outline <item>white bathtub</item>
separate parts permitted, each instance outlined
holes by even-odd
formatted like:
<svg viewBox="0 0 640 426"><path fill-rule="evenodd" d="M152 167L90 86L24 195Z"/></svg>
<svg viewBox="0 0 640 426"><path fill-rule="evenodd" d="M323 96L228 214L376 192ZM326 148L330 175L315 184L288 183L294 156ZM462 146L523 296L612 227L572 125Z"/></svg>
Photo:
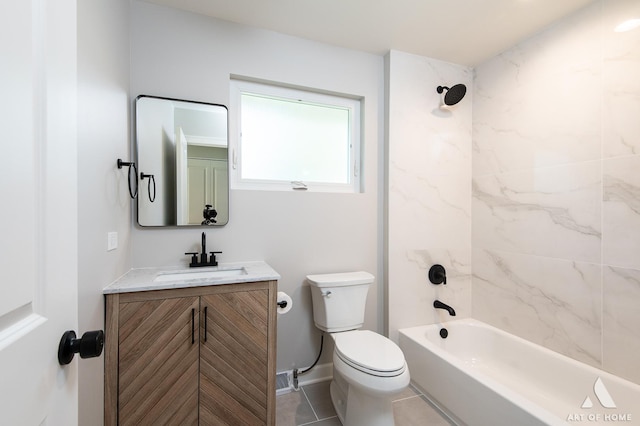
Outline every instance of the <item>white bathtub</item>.
<svg viewBox="0 0 640 426"><path fill-rule="evenodd" d="M411 372L412 382L457 423L472 426L501 426L552 425L640 425L640 386L537 345L476 320L462 319L445 323L401 329L399 333L399 344L404 353ZM439 333L444 326L448 331L448 338L442 338ZM592 404L592 408L582 408L587 396Z"/></svg>

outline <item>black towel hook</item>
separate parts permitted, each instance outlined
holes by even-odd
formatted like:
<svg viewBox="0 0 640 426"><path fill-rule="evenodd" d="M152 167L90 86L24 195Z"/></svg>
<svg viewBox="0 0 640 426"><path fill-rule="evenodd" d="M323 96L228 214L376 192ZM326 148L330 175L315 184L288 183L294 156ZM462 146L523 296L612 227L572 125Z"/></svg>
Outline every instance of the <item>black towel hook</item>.
<svg viewBox="0 0 640 426"><path fill-rule="evenodd" d="M155 178L153 174L146 174L142 172L140 174L141 181L142 180L146 179L144 178L149 178L148 187L148 194L150 202L154 203L156 196L156 187ZM152 193L151 189L153 185L153 196L151 195Z"/></svg>
<svg viewBox="0 0 640 426"><path fill-rule="evenodd" d="M135 162L125 162L121 159L117 159L117 166L119 170L124 166L128 166L128 188L130 196L133 200L137 197L138 193L138 189L137 170ZM132 170L135 183L135 192L132 188Z"/></svg>

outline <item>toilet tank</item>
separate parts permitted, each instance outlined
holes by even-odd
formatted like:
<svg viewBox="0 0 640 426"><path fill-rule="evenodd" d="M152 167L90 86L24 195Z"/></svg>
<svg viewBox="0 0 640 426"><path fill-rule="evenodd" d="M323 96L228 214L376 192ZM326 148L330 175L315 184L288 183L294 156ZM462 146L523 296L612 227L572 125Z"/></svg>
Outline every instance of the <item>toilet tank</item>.
<svg viewBox="0 0 640 426"><path fill-rule="evenodd" d="M306 278L310 284L313 305L314 323L319 329L329 332L335 332L358 329L363 325L367 293L370 285L374 280L374 275L363 271L355 272L310 275Z"/></svg>

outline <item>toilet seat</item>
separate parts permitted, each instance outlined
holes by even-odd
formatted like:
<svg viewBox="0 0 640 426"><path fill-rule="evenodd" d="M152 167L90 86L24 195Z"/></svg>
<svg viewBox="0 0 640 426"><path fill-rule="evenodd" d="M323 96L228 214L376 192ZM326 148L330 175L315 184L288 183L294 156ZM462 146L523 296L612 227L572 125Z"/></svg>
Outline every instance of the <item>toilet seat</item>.
<svg viewBox="0 0 640 426"><path fill-rule="evenodd" d="M406 370L406 363L402 351L394 342L383 336L368 330L358 330L338 333L333 334L335 345L335 353L340 359L350 366L360 371L374 376L385 377L391 377L400 375Z"/></svg>

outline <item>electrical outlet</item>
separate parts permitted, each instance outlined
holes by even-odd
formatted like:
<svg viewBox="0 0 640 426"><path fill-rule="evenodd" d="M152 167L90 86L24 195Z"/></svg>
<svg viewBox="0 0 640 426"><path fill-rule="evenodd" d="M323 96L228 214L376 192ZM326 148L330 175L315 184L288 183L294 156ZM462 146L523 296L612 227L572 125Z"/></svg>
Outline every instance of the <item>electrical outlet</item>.
<svg viewBox="0 0 640 426"><path fill-rule="evenodd" d="M117 249L118 245L118 233L116 232L108 232L107 237L108 242L107 243L107 251L111 251Z"/></svg>

